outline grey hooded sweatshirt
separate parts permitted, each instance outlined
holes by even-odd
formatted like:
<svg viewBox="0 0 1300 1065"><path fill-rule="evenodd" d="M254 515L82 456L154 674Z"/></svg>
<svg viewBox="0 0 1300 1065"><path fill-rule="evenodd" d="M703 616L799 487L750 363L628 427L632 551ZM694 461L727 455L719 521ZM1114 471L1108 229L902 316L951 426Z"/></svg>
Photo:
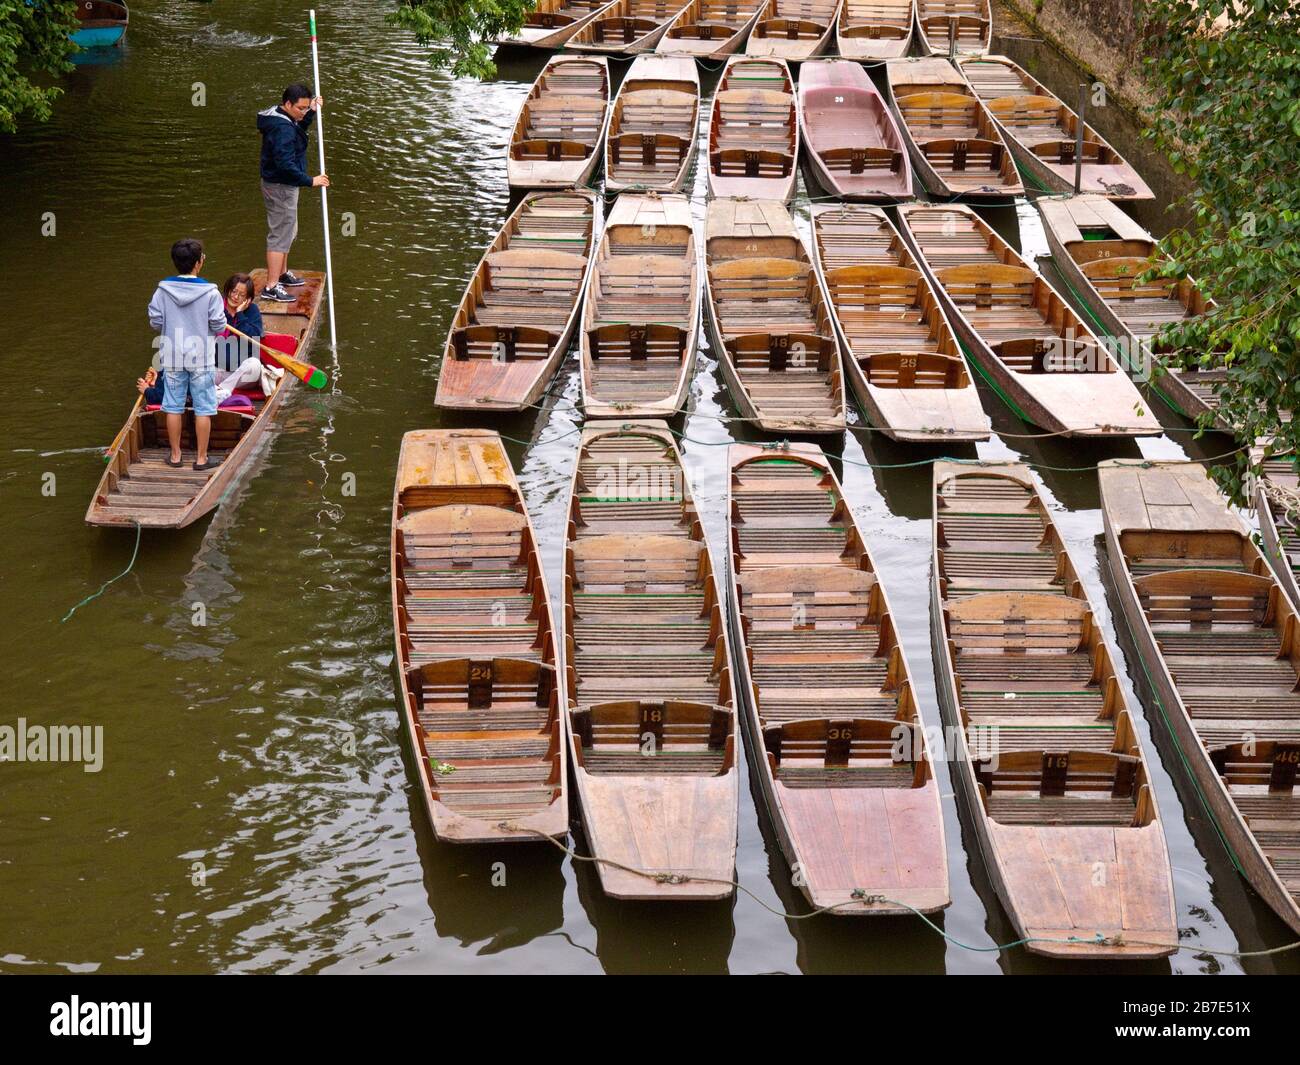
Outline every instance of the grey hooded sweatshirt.
<svg viewBox="0 0 1300 1065"><path fill-rule="evenodd" d="M161 335L155 343L160 355L159 365L162 370L204 371L215 369L214 337L226 327L224 302L217 287L204 279L187 275L167 278L160 282L148 306L149 324Z"/></svg>

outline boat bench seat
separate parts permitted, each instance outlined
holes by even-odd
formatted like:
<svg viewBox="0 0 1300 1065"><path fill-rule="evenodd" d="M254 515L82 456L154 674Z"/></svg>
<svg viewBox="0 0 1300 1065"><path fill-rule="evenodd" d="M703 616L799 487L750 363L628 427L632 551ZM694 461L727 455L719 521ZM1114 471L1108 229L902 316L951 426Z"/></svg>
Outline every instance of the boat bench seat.
<svg viewBox="0 0 1300 1065"><path fill-rule="evenodd" d="M685 137L665 132L641 130L621 133L609 140L609 151L613 166L624 181L628 181L632 175L639 173L675 173L691 147L691 142Z"/></svg>
<svg viewBox="0 0 1300 1065"><path fill-rule="evenodd" d="M949 176L969 171L984 174L997 174L1001 172L1005 151L1002 143L980 137L979 130L955 131L950 135L946 129L944 137L928 139L921 147L922 153L933 168L942 175Z"/></svg>
<svg viewBox="0 0 1300 1065"><path fill-rule="evenodd" d="M545 727L550 718L550 706L554 689L554 667L540 662L509 658L460 658L426 663L409 669L407 679L416 715L423 728L429 733L504 730L535 730Z"/></svg>
<svg viewBox="0 0 1300 1065"><path fill-rule="evenodd" d="M781 17L759 21L752 34L759 38L777 38L792 41L816 41L824 35L834 7L828 12L825 4L780 4Z"/></svg>
<svg viewBox="0 0 1300 1065"><path fill-rule="evenodd" d="M1123 827L1135 824L1139 785L1140 757L1086 750L1030 751L999 752L996 759L974 759L975 777L983 792L987 814L998 823L1017 825L1086 825Z"/></svg>
<svg viewBox="0 0 1300 1065"><path fill-rule="evenodd" d="M910 788L923 786L928 778L924 759L915 757L924 750L914 725L905 722L875 719L842 719L837 717L764 724L763 739L770 767L777 782L786 787Z"/></svg>
<svg viewBox="0 0 1300 1065"><path fill-rule="evenodd" d="M570 711L571 726L579 740L580 767L593 774L682 775L717 775L729 769L734 758L733 714L728 708L712 704L668 699L661 702L626 700L580 706Z"/></svg>
<svg viewBox="0 0 1300 1065"><path fill-rule="evenodd" d="M615 43L630 44L660 27L664 21L680 9L674 2L662 2L657 5L658 9L654 17L615 15L598 18L580 35L585 36L589 31L591 42L598 44Z"/></svg>
<svg viewBox="0 0 1300 1065"><path fill-rule="evenodd" d="M866 146L849 146L820 149L815 153L831 174L856 176L873 171L886 171L896 174L900 172L904 158L902 151L882 147Z"/></svg>
<svg viewBox="0 0 1300 1065"><path fill-rule="evenodd" d="M1264 626L1276 615L1278 590L1271 578L1227 570L1174 570L1148 574L1135 579L1133 583L1140 604L1150 624L1160 637L1183 630L1200 635L1215 627ZM1276 636L1270 629L1264 635Z"/></svg>
<svg viewBox="0 0 1300 1065"><path fill-rule="evenodd" d="M1231 789L1244 788L1244 794L1258 794L1262 788L1270 795L1292 795L1297 781L1297 770L1300 765L1300 742L1257 740L1252 744L1236 743L1210 749L1208 753L1212 763L1226 785Z"/></svg>
<svg viewBox="0 0 1300 1065"><path fill-rule="evenodd" d="M776 179L787 177L793 169L795 162L794 154L789 151L738 147L716 149L709 153L711 173L720 178L734 178L738 177ZM738 133L734 139L743 142L749 139L748 135L742 137ZM756 143L763 143L763 138L755 138Z"/></svg>

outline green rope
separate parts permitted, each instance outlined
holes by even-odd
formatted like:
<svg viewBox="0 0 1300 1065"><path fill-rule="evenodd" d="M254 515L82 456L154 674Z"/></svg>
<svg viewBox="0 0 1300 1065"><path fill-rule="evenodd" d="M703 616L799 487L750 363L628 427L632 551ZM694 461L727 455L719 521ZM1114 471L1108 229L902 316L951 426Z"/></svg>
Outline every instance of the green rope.
<svg viewBox="0 0 1300 1065"><path fill-rule="evenodd" d="M137 534L134 549L128 566L121 573L107 581L94 593L73 606L61 620L61 623L66 623L78 609L100 596L110 585L128 574L134 566L141 541L142 527L138 520L135 520Z"/></svg>

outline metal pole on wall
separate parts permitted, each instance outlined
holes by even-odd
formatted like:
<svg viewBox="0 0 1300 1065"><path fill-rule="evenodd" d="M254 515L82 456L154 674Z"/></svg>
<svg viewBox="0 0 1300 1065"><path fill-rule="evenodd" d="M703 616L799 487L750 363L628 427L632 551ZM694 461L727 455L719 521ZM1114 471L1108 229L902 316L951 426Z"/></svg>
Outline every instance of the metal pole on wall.
<svg viewBox="0 0 1300 1065"><path fill-rule="evenodd" d="M1074 194L1079 196L1081 189L1081 174L1083 158L1084 128L1084 121L1087 102L1087 85L1082 83L1079 87L1079 106L1077 116L1077 125L1075 143L1075 161Z"/></svg>
<svg viewBox="0 0 1300 1065"><path fill-rule="evenodd" d="M322 216L324 228L324 240L327 294L329 307L329 316L331 347L337 354L337 341L335 311L333 294L330 231L328 219L328 189L322 185ZM310 10L310 27L314 81L317 95L322 95L318 53L315 9ZM318 109L316 119L318 139L320 170L322 174L326 173L323 121L323 111Z"/></svg>

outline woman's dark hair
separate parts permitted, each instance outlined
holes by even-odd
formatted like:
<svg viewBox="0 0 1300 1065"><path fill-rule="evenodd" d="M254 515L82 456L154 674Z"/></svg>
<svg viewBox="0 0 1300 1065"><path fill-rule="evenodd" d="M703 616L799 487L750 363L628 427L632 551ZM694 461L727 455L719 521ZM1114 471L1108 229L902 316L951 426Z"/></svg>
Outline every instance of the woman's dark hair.
<svg viewBox="0 0 1300 1065"><path fill-rule="evenodd" d="M293 103L305 98L309 99L314 98L314 94L310 86L300 83L294 83L286 87L282 96L282 103Z"/></svg>
<svg viewBox="0 0 1300 1065"><path fill-rule="evenodd" d="M255 288L251 276L246 273L234 273L224 283L221 290L223 299L228 300L231 293L237 285L246 285L249 298L253 298L255 294Z"/></svg>
<svg viewBox="0 0 1300 1065"><path fill-rule="evenodd" d="M193 238L185 238L175 242L171 249L171 257L176 270L182 274L189 274L204 255L203 242Z"/></svg>

